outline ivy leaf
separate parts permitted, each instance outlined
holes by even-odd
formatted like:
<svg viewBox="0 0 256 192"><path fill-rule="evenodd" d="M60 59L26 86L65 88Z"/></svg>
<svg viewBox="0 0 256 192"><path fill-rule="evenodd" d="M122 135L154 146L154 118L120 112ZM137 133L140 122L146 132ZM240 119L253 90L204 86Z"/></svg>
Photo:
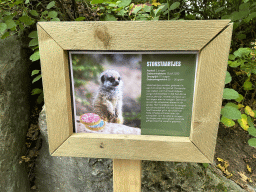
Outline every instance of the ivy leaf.
<svg viewBox="0 0 256 192"><path fill-rule="evenodd" d="M28 37L33 38L38 38L38 36L37 31L32 31L28 36Z"/></svg>
<svg viewBox="0 0 256 192"><path fill-rule="evenodd" d="M105 18L103 19L106 21L117 21L117 20L114 16L110 14L106 14Z"/></svg>
<svg viewBox="0 0 256 192"><path fill-rule="evenodd" d="M221 7L215 10L215 13L217 13L225 9L225 6L224 6L222 7Z"/></svg>
<svg viewBox="0 0 256 192"><path fill-rule="evenodd" d="M249 127L247 119L247 115L243 114L242 113L241 117L242 118L237 120L241 127L246 131L247 131Z"/></svg>
<svg viewBox="0 0 256 192"><path fill-rule="evenodd" d="M33 79L32 83L33 83L41 79L41 74L39 75Z"/></svg>
<svg viewBox="0 0 256 192"><path fill-rule="evenodd" d="M176 2L172 4L169 9L170 11L173 10L177 9L179 7L180 3L181 2Z"/></svg>
<svg viewBox="0 0 256 192"><path fill-rule="evenodd" d="M254 111L248 106L245 107L245 112L246 114L251 116L252 117L256 117Z"/></svg>
<svg viewBox="0 0 256 192"><path fill-rule="evenodd" d="M56 18L58 14L56 11L51 11L48 13L48 17L52 18Z"/></svg>
<svg viewBox="0 0 256 192"><path fill-rule="evenodd" d="M26 25L31 25L35 22L34 21L31 17L27 16L23 16L18 19Z"/></svg>
<svg viewBox="0 0 256 192"><path fill-rule="evenodd" d="M42 89L36 88L31 91L31 95L34 95L42 93Z"/></svg>
<svg viewBox="0 0 256 192"><path fill-rule="evenodd" d="M130 5L131 1L132 0L121 0L121 3L118 4L118 7L125 7L129 5Z"/></svg>
<svg viewBox="0 0 256 192"><path fill-rule="evenodd" d="M235 101L240 102L244 99L243 95L239 94L239 96L236 100L235 98Z"/></svg>
<svg viewBox="0 0 256 192"><path fill-rule="evenodd" d="M142 8L142 6L136 6L132 11L132 13L137 14Z"/></svg>
<svg viewBox="0 0 256 192"><path fill-rule="evenodd" d="M32 10L31 9L30 14L34 16L38 16L39 15L36 10Z"/></svg>
<svg viewBox="0 0 256 192"><path fill-rule="evenodd" d="M248 129L248 133L253 136L256 137L256 129L253 127L249 127Z"/></svg>
<svg viewBox="0 0 256 192"><path fill-rule="evenodd" d="M235 60L236 56L232 54L230 54L228 58L230 60Z"/></svg>
<svg viewBox="0 0 256 192"><path fill-rule="evenodd" d="M33 70L31 74L31 76L32 76L39 73L41 71L39 70Z"/></svg>
<svg viewBox="0 0 256 192"><path fill-rule="evenodd" d="M252 87L252 83L249 81L245 81L243 85L245 91L246 90L252 90L253 88Z"/></svg>
<svg viewBox="0 0 256 192"><path fill-rule="evenodd" d="M38 96L37 101L37 103L40 104L42 103L44 99L44 95L43 92Z"/></svg>
<svg viewBox="0 0 256 192"><path fill-rule="evenodd" d="M36 38L32 39L29 43L29 47L30 47L38 45L38 38Z"/></svg>
<svg viewBox="0 0 256 192"><path fill-rule="evenodd" d="M40 55L38 50L34 52L30 57L30 59L32 62L36 61L40 59Z"/></svg>
<svg viewBox="0 0 256 192"><path fill-rule="evenodd" d="M248 140L248 144L253 147L256 147L256 138L252 138Z"/></svg>
<svg viewBox="0 0 256 192"><path fill-rule="evenodd" d="M231 82L232 78L229 72L227 71L226 73L225 84L227 84Z"/></svg>
<svg viewBox="0 0 256 192"><path fill-rule="evenodd" d="M51 1L47 6L46 9L50 9L55 6L55 1Z"/></svg>
<svg viewBox="0 0 256 192"><path fill-rule="evenodd" d="M0 23L0 33L4 33L7 28L7 25L4 23Z"/></svg>
<svg viewBox="0 0 256 192"><path fill-rule="evenodd" d="M16 27L16 23L12 20L8 20L6 21L5 22L6 26L7 24L7 29L10 29Z"/></svg>
<svg viewBox="0 0 256 192"><path fill-rule="evenodd" d="M79 17L74 20L76 21L81 21L85 20L85 17Z"/></svg>
<svg viewBox="0 0 256 192"><path fill-rule="evenodd" d="M229 99L227 100L236 99L239 97L239 93L233 89L227 88L225 88L223 92L223 99Z"/></svg>
<svg viewBox="0 0 256 192"><path fill-rule="evenodd" d="M234 52L234 55L238 57L242 57L247 55L251 53L251 49L249 48L239 48L238 50Z"/></svg>
<svg viewBox="0 0 256 192"><path fill-rule="evenodd" d="M55 18L51 19L51 21L60 21L60 19L58 18Z"/></svg>
<svg viewBox="0 0 256 192"><path fill-rule="evenodd" d="M224 106L231 106L237 109L239 109L238 105L237 105L234 103L228 102L230 103L228 103Z"/></svg>
<svg viewBox="0 0 256 192"><path fill-rule="evenodd" d="M254 127L254 121L253 123L254 119L253 121L252 119L249 115L247 118L248 123L250 127Z"/></svg>
<svg viewBox="0 0 256 192"><path fill-rule="evenodd" d="M224 116L223 115L220 122L222 122L225 126L230 127L234 126L235 124L235 122L231 119L227 118Z"/></svg>
<svg viewBox="0 0 256 192"><path fill-rule="evenodd" d="M240 66L241 63L237 61L228 61L228 65L231 67L235 68L239 66Z"/></svg>
<svg viewBox="0 0 256 192"><path fill-rule="evenodd" d="M221 109L221 114L227 118L232 119L241 119L241 112L237 109L235 107L229 106L225 106L225 107Z"/></svg>
<svg viewBox="0 0 256 192"><path fill-rule="evenodd" d="M92 4L99 4L104 2L104 0L92 0L91 3Z"/></svg>
<svg viewBox="0 0 256 192"><path fill-rule="evenodd" d="M3 39L7 38L10 34L9 32L5 32L1 37L1 39Z"/></svg>

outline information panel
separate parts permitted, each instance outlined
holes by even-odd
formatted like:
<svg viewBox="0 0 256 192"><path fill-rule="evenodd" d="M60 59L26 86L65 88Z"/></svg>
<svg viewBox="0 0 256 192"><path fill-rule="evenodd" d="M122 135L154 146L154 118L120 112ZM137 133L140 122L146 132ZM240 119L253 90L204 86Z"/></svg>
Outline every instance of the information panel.
<svg viewBox="0 0 256 192"><path fill-rule="evenodd" d="M141 114L141 135L153 135L176 136L184 136L186 137L190 135L193 101L195 78L197 62L197 53L187 53L162 53L142 54L142 77Z"/></svg>

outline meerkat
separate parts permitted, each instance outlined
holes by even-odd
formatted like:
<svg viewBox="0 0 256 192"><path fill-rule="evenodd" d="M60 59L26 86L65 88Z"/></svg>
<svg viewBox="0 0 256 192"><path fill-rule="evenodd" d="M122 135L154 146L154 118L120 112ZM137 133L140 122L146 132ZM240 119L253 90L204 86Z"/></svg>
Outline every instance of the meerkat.
<svg viewBox="0 0 256 192"><path fill-rule="evenodd" d="M117 71L113 70L107 70L100 74L100 82L101 84L93 103L94 107L94 112L97 114L105 121L113 123L123 124L122 107L122 99L123 95L122 90L123 82L121 79L120 75Z"/></svg>

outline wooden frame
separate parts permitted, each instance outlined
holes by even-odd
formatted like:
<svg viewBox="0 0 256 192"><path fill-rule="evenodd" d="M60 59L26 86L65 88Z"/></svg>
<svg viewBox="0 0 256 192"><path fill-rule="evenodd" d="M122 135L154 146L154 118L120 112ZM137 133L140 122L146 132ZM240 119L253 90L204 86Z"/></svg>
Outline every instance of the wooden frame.
<svg viewBox="0 0 256 192"><path fill-rule="evenodd" d="M39 43L45 103L46 107L47 122L50 152L54 156L65 156L86 157L141 160L171 161L190 162L212 162L213 160L221 107L223 90L230 44L232 31L232 25L229 20L209 20L207 21L159 21L137 22L128 21L116 22L39 22L37 26L38 30ZM177 137L167 136L100 134L86 133L73 133L73 124L70 81L68 58L68 50L123 51L189 51L187 50L199 51L199 56L195 89L194 104L192 115L192 124L190 137Z"/></svg>

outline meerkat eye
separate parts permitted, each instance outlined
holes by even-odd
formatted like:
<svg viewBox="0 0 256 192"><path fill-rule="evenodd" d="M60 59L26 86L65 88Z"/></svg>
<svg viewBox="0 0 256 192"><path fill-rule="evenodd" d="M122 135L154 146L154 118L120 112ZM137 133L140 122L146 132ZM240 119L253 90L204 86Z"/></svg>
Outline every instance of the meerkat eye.
<svg viewBox="0 0 256 192"><path fill-rule="evenodd" d="M111 83L115 82L115 79L113 77L109 77L108 79Z"/></svg>

